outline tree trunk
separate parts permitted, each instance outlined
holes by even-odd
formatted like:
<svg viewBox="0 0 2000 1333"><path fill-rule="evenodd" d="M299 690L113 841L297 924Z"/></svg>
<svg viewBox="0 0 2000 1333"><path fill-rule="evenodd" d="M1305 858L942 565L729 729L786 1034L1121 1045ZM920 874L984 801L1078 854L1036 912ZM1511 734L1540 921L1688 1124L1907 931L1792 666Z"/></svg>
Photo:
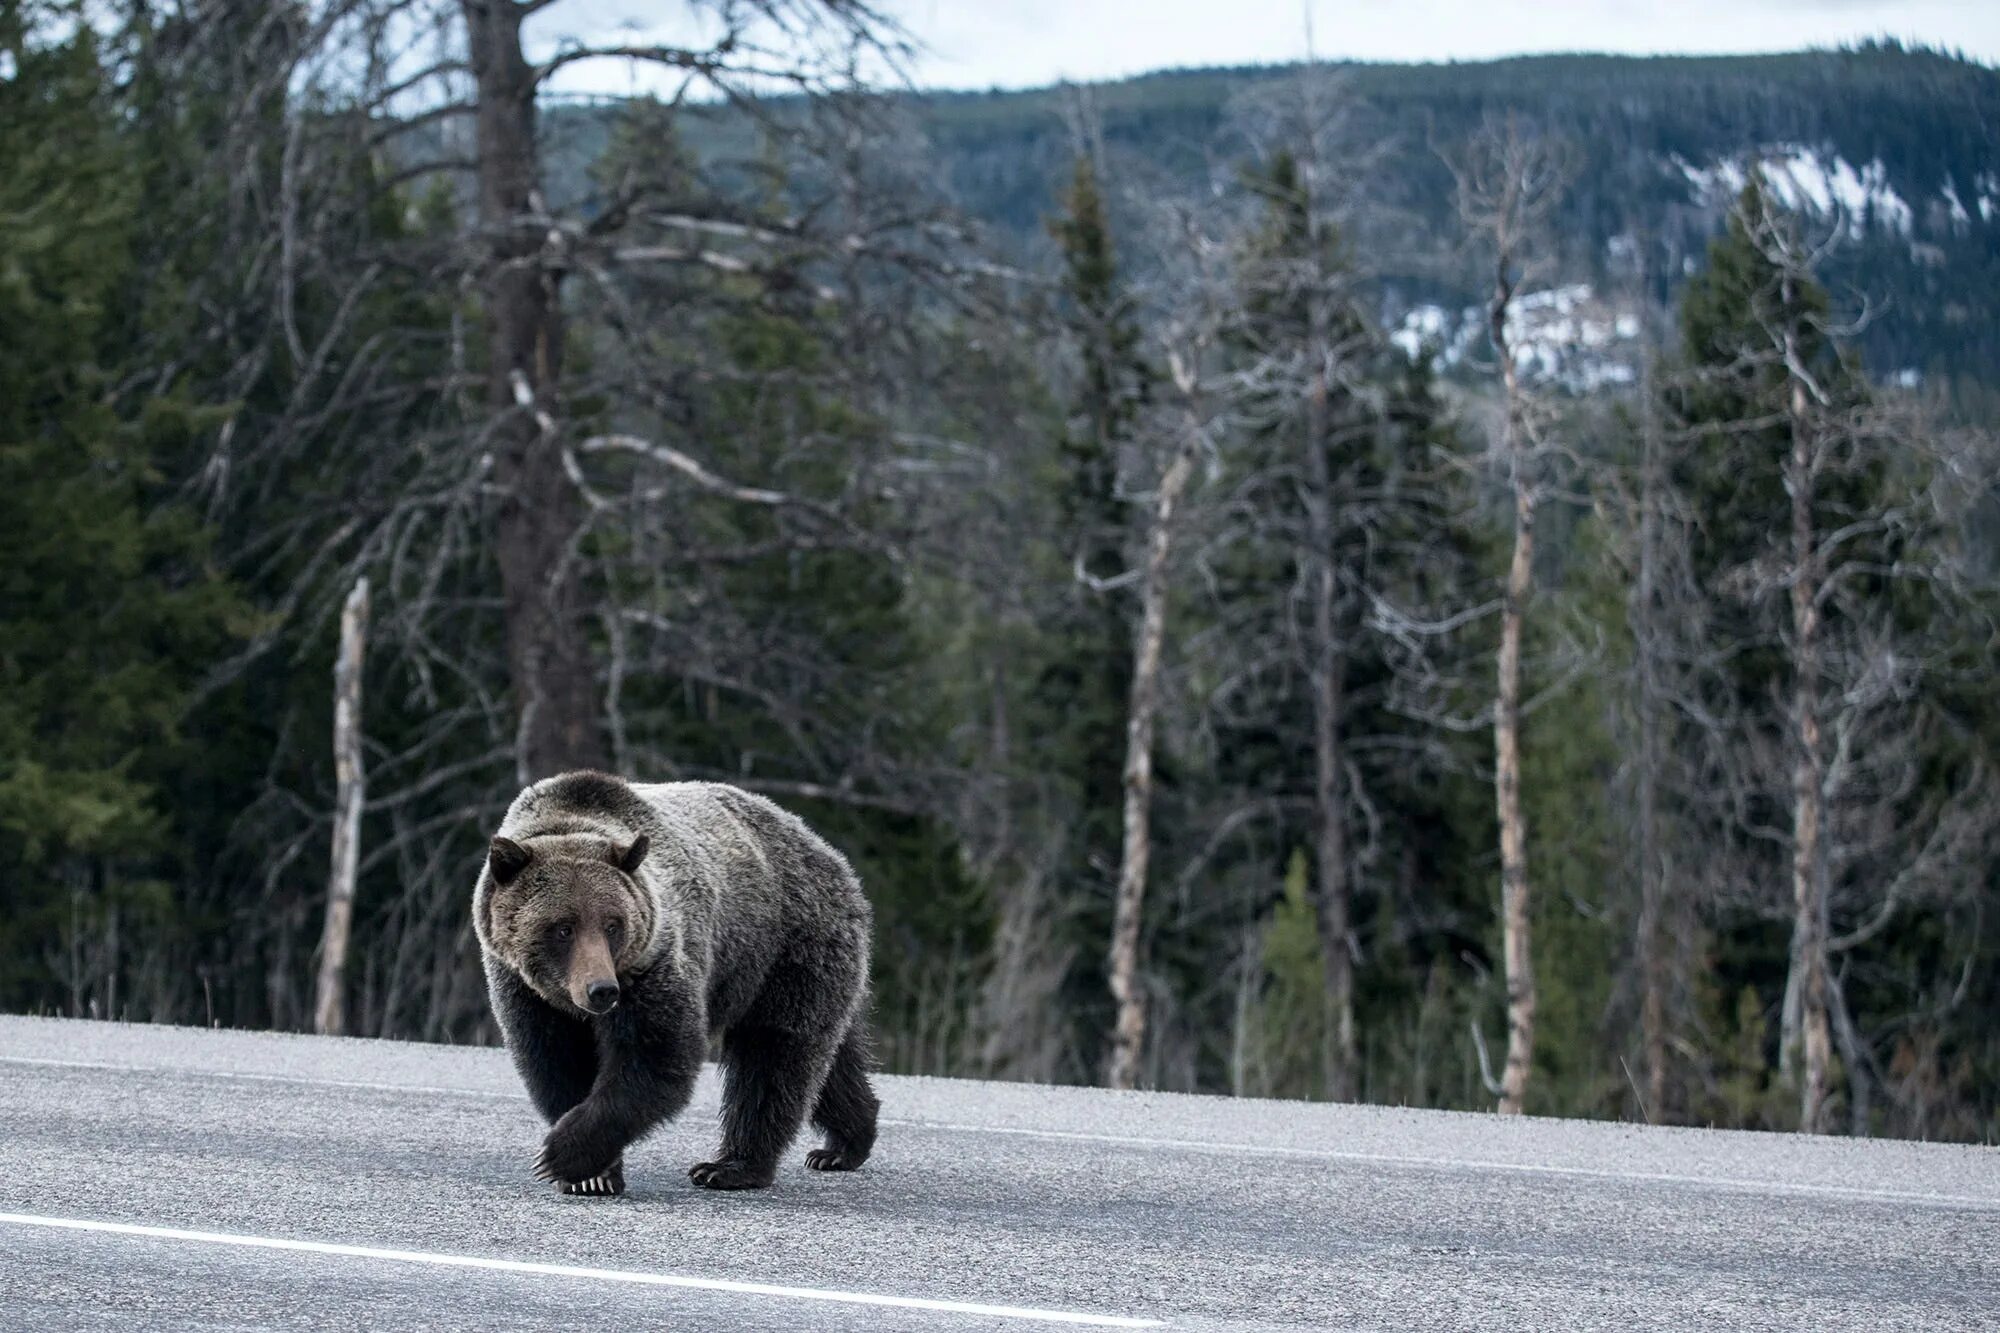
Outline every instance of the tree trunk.
<svg viewBox="0 0 2000 1333"><path fill-rule="evenodd" d="M582 503L563 470L559 396L564 334L560 304L560 248L539 193L535 71L524 58L520 40L521 6L501 0L464 0L469 46L478 97L479 201L481 230L490 247L486 272L489 400L494 413L494 475L502 494L496 521L495 542L503 593L506 647L517 722L517 767L524 782L571 768L608 765L571 547L582 526Z"/></svg>
<svg viewBox="0 0 2000 1333"><path fill-rule="evenodd" d="M1530 890L1520 786L1521 659L1525 609L1531 593L1536 494L1527 473L1518 376L1505 328L1512 292L1504 255L1490 315L1492 338L1499 356L1505 392L1504 451L1515 509L1513 546L1503 599L1500 643L1496 659L1495 790L1501 854L1503 953L1507 1000L1508 1042L1498 1110L1503 1114L1522 1114L1532 1059L1537 1001L1530 944Z"/></svg>
<svg viewBox="0 0 2000 1333"><path fill-rule="evenodd" d="M1514 549L1506 587L1497 670L1497 700L1495 720L1496 768L1496 806L1499 824L1502 878L1503 946L1508 1012L1508 1042L1499 1109L1504 1114L1521 1114L1532 1057L1537 1000L1530 947L1530 904L1525 825L1520 796L1520 707L1523 607L1530 591L1534 506L1527 489L1517 487Z"/></svg>
<svg viewBox="0 0 2000 1333"><path fill-rule="evenodd" d="M366 788L361 739L361 685L369 602L368 580L358 579L346 600L341 618L341 635L334 673L335 706L333 743L336 783L330 875L314 1015L314 1030L323 1035L340 1035L346 1028L345 978L359 850L359 830Z"/></svg>
<svg viewBox="0 0 2000 1333"><path fill-rule="evenodd" d="M1305 569L1311 603L1312 640L1306 652L1313 717L1316 914L1323 973L1323 1064L1326 1096L1332 1101L1351 1102L1356 1096L1355 1028L1353 999L1354 961L1350 940L1352 883L1346 824L1345 701L1345 649L1338 619L1337 510L1331 436L1329 372L1337 355L1329 318L1335 275L1329 272L1317 207L1320 161L1318 137L1308 133L1302 145L1301 159L1305 238L1313 265L1314 285L1307 295L1307 356L1312 370L1306 401L1305 435L1307 547Z"/></svg>
<svg viewBox="0 0 2000 1333"><path fill-rule="evenodd" d="M1250 1057L1258 987L1262 974L1261 950L1262 932L1255 922L1245 925L1239 948L1230 1053L1230 1095L1239 1098L1251 1095L1249 1080Z"/></svg>
<svg viewBox="0 0 2000 1333"><path fill-rule="evenodd" d="M1123 846L1109 959L1109 988L1117 1008L1106 1078L1108 1087L1126 1089L1136 1087L1144 1040L1145 1008L1137 977L1138 949L1150 853L1150 810L1153 738L1157 708L1157 681L1163 645L1171 547L1177 506L1192 473L1197 435L1191 420L1187 438L1176 452L1159 484L1142 585L1142 614L1135 649L1128 717L1127 751L1124 772Z"/></svg>
<svg viewBox="0 0 2000 1333"><path fill-rule="evenodd" d="M1351 891L1346 834L1345 766L1342 745L1344 702L1344 659L1336 625L1337 577L1334 555L1333 489L1328 451L1328 390L1324 367L1325 341L1316 304L1314 350L1319 358L1307 404L1307 574L1312 602L1312 639L1308 671L1313 708L1316 901L1324 985L1324 1065L1326 1094L1331 1101L1353 1101L1355 1094L1354 1070L1353 962L1350 946Z"/></svg>
<svg viewBox="0 0 2000 1333"><path fill-rule="evenodd" d="M1639 739L1637 798L1640 903L1637 928L1640 967L1642 1060L1645 1092L1641 1112L1651 1124L1665 1119L1667 1043L1667 943L1663 923L1665 885L1661 845L1658 777L1663 754L1660 735L1664 693L1660 673L1659 612L1660 516L1663 482L1660 430L1650 342L1644 350L1641 392L1642 421L1639 541L1633 613L1633 627L1638 683Z"/></svg>
<svg viewBox="0 0 2000 1333"><path fill-rule="evenodd" d="M1866 1062L1867 1054L1847 1008L1841 979L1829 971L1825 975L1825 985L1833 1032L1842 1060L1848 1099L1850 1134L1856 1138L1870 1138L1872 1131L1872 1104L1871 1083Z"/></svg>
<svg viewBox="0 0 2000 1333"><path fill-rule="evenodd" d="M1794 920L1792 961L1803 1062L1800 1083L1800 1131L1822 1133L1831 1050L1827 989L1823 755L1821 721L1818 594L1821 582L1815 525L1815 474L1805 386L1793 379L1788 404L1792 439L1786 479L1791 498L1791 606L1793 637L1794 713L1797 749L1793 770L1794 838L1792 865ZM1787 331L1788 363L1796 367L1795 337ZM1792 298L1787 284L1787 309Z"/></svg>

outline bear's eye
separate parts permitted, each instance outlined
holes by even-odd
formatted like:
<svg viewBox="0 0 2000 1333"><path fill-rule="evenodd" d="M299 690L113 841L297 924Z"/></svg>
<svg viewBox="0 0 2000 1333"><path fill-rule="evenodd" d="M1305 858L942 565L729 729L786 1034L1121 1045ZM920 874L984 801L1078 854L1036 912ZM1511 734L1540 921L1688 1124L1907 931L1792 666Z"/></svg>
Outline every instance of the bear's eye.
<svg viewBox="0 0 2000 1333"><path fill-rule="evenodd" d="M624 928L622 921L615 919L611 919L606 926L607 933L613 936L621 934Z"/></svg>
<svg viewBox="0 0 2000 1333"><path fill-rule="evenodd" d="M561 941L567 941L573 938L574 932L573 926L566 924L556 926L554 931L555 937Z"/></svg>

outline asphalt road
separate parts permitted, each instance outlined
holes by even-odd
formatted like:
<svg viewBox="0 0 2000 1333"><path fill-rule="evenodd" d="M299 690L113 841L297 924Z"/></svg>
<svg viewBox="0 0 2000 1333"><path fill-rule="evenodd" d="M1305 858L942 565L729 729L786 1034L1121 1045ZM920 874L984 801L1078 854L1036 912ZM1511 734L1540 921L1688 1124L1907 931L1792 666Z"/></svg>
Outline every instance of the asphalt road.
<svg viewBox="0 0 2000 1333"><path fill-rule="evenodd" d="M819 1175L794 1156L773 1190L744 1196L693 1189L683 1171L713 1146L716 1087L711 1077L682 1121L628 1153L629 1194L613 1201L559 1197L528 1175L539 1126L500 1051L0 1017L0 1329L239 1328L1002 1330L1163 1325L1177 1329L2000 1328L2000 1149L1837 1140L905 1078L881 1079L886 1121L876 1157L857 1175Z"/></svg>

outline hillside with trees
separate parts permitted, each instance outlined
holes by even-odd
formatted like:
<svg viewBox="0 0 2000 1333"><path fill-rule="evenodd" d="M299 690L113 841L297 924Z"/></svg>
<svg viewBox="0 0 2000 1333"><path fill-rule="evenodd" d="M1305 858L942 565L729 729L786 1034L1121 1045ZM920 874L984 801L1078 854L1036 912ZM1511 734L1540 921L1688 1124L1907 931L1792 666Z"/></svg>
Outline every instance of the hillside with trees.
<svg viewBox="0 0 2000 1333"><path fill-rule="evenodd" d="M1859 339L1878 368L1982 379L2000 355L1990 302L1965 297L2000 286L1993 225L2000 217L1994 126L2000 123L2000 73L1947 55L1888 44L1848 50L1751 57L1540 56L1476 64L1327 66L1346 88L1371 145L1375 205L1385 216L1381 239L1396 258L1379 271L1390 307L1427 300L1476 305L1481 299L1437 253L1453 247L1453 188L1444 159L1494 116L1519 115L1563 138L1576 153L1574 179L1551 224L1573 280L1601 285L1614 278L1623 237L1671 249L1680 269L1696 264L1748 168L1768 159L1778 166L1779 186L1810 212L1841 214L1856 236L1827 264L1826 281L1895 313L1862 332ZM918 113L956 200L1012 238L1031 237L1074 148L1064 126L1066 93L1055 91L926 96ZM1088 90L1101 145L1135 174L1201 184L1230 162L1229 108L1251 89L1293 75L1285 68L1170 71ZM1435 244L1423 249L1393 243L1414 222ZM1657 278L1663 295L1674 275L1663 269Z"/></svg>

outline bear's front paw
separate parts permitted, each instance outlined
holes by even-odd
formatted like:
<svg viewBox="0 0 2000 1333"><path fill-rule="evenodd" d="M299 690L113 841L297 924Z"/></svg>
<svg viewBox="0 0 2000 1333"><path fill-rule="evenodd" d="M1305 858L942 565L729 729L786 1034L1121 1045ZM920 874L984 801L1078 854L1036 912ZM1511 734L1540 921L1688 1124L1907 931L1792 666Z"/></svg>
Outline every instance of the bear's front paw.
<svg viewBox="0 0 2000 1333"><path fill-rule="evenodd" d="M704 1188L720 1190L764 1189L773 1183L774 1171L768 1168L759 1169L740 1159L699 1163L690 1168L689 1175L695 1184Z"/></svg>
<svg viewBox="0 0 2000 1333"><path fill-rule="evenodd" d="M857 1169L866 1161L866 1156L847 1149L821 1148L807 1151L805 1161L809 1168L818 1171L852 1171Z"/></svg>
<svg viewBox="0 0 2000 1333"><path fill-rule="evenodd" d="M577 1113L583 1108L575 1108L563 1116L549 1132L532 1170L539 1179L560 1185L575 1185L604 1178L622 1165L621 1144L606 1144L590 1131L589 1124Z"/></svg>
<svg viewBox="0 0 2000 1333"><path fill-rule="evenodd" d="M557 1181L558 1192L568 1195L607 1197L623 1195L625 1188L625 1181L622 1171L622 1156L599 1175L577 1182Z"/></svg>

